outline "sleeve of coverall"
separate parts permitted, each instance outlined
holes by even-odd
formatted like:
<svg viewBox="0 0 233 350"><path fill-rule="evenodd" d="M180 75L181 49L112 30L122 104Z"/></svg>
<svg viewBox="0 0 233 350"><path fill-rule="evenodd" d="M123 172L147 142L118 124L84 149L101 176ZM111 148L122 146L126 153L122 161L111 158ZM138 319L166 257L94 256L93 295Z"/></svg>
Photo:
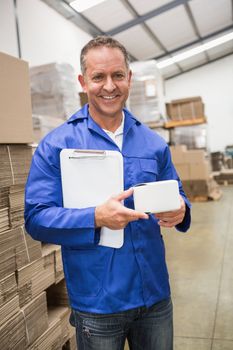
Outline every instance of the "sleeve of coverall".
<svg viewBox="0 0 233 350"><path fill-rule="evenodd" d="M33 157L32 163L27 182L25 192L25 226L27 231L34 239L48 243L52 243L66 246L83 247L93 246L99 242L99 230L95 228L95 207L80 209L69 209L63 207L60 167L60 150L43 141L38 147Z"/></svg>

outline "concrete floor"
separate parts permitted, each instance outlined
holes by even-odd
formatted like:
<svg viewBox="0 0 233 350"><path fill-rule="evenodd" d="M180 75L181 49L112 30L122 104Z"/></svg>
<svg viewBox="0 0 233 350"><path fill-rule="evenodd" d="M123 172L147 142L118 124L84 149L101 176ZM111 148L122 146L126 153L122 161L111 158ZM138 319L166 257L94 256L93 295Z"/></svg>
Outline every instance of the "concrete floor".
<svg viewBox="0 0 233 350"><path fill-rule="evenodd" d="M223 195L219 201L212 201L201 203L192 203L192 226L187 234L179 233L173 229L162 230L166 247L168 265L174 308L174 325L175 341L174 350L233 350L233 186L222 187ZM128 350L127 344L124 350Z"/></svg>
<svg viewBox="0 0 233 350"><path fill-rule="evenodd" d="M213 201L202 203L193 203L192 212L192 225L190 231L185 234L179 233L174 230L163 230L166 247L174 309L175 350L233 350L233 186L222 187L223 195L219 201Z"/></svg>

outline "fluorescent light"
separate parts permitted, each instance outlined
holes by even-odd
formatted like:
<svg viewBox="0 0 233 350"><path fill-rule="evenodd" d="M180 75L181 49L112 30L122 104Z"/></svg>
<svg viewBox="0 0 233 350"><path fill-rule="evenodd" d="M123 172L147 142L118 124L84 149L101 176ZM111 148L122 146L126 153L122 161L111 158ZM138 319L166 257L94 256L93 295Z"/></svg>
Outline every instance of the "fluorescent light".
<svg viewBox="0 0 233 350"><path fill-rule="evenodd" d="M78 12L82 12L102 2L107 1L105 0L76 0L69 3L71 4L68 4Z"/></svg>
<svg viewBox="0 0 233 350"><path fill-rule="evenodd" d="M161 69L168 66L186 59L198 54L202 52L210 49L214 47L218 46L231 40L233 40L233 32L232 32L225 35L201 45L194 48L186 51L180 54L175 55L171 58L162 61L157 63L157 68Z"/></svg>

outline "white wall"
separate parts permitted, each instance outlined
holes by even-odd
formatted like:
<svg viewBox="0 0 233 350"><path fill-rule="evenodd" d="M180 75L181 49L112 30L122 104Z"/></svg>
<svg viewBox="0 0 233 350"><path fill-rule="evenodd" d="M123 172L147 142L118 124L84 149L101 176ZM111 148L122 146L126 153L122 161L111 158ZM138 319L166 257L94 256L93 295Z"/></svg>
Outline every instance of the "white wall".
<svg viewBox="0 0 233 350"><path fill-rule="evenodd" d="M1 0L0 3L0 51L10 54L10 55L18 57L16 29L14 15L14 9L13 0Z"/></svg>
<svg viewBox="0 0 233 350"><path fill-rule="evenodd" d="M226 145L233 145L233 54L220 60L174 78L167 81L165 86L166 92L166 100L168 101L179 98L194 96L201 96L205 105L205 112L208 122L207 126L208 138L208 146L211 151L223 151Z"/></svg>
<svg viewBox="0 0 233 350"><path fill-rule="evenodd" d="M54 62L66 62L71 64L78 73L80 69L79 60L80 49L91 39L91 36L84 32L40 0L17 0L18 16L20 35L22 59L28 61L30 66L34 66ZM19 57L18 56L13 0L0 0L0 51Z"/></svg>

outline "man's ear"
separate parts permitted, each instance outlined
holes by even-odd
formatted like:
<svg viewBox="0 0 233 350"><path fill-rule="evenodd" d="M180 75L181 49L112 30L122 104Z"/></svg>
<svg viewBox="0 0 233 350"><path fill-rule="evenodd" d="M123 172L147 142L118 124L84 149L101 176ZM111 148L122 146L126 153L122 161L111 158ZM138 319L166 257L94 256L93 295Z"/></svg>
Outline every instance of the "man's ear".
<svg viewBox="0 0 233 350"><path fill-rule="evenodd" d="M78 74L78 78L80 85L81 85L84 92L86 92L86 86L84 76L80 74L79 76Z"/></svg>
<svg viewBox="0 0 233 350"><path fill-rule="evenodd" d="M133 71L129 70L128 76L129 88L131 85L132 72Z"/></svg>

